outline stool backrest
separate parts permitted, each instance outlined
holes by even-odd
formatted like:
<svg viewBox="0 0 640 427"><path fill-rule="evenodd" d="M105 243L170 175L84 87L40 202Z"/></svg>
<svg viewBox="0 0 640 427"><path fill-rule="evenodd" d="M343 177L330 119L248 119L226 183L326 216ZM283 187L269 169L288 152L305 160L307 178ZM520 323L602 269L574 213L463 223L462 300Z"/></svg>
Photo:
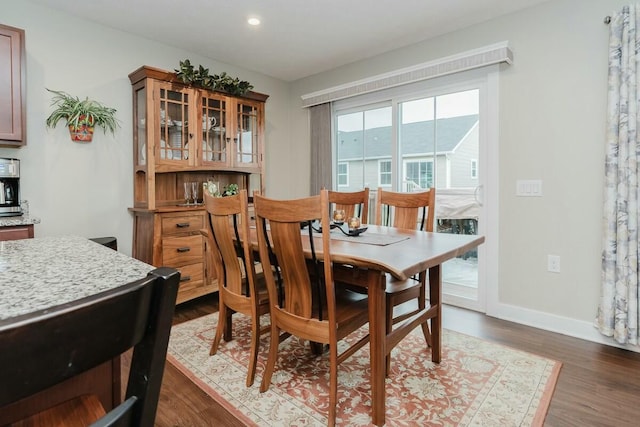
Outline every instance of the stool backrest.
<svg viewBox="0 0 640 427"><path fill-rule="evenodd" d="M106 414L100 422L104 425L121 420L126 421L116 425L153 426L161 385L180 275L176 269L163 267L151 271L147 277L107 291L45 310L0 321L0 408L52 386L111 360L133 347L133 352L124 403Z"/></svg>

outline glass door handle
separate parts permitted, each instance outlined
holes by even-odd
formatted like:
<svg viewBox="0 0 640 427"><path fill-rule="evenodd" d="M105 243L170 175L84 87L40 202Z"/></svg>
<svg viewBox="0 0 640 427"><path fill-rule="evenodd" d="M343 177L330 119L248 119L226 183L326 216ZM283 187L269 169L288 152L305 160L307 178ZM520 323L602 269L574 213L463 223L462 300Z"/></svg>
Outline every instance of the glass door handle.
<svg viewBox="0 0 640 427"><path fill-rule="evenodd" d="M480 206L483 206L483 202L479 199L478 195L479 195L481 190L483 186L481 185L479 185L475 187L474 192L474 199L476 203Z"/></svg>

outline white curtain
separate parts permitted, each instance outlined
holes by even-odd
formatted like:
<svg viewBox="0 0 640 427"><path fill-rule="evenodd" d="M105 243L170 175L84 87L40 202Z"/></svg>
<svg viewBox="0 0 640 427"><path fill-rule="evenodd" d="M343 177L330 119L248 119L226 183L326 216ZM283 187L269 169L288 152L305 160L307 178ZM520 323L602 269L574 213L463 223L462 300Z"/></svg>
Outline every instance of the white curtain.
<svg viewBox="0 0 640 427"><path fill-rule="evenodd" d="M637 31L640 20L638 6L630 5L613 15L610 24L608 95L603 230L602 277L600 300L595 324L602 334L613 337L619 343L638 344L639 303L638 288L639 246L639 208L638 165L640 157L640 141L638 137L638 109L640 98L639 88L640 38Z"/></svg>

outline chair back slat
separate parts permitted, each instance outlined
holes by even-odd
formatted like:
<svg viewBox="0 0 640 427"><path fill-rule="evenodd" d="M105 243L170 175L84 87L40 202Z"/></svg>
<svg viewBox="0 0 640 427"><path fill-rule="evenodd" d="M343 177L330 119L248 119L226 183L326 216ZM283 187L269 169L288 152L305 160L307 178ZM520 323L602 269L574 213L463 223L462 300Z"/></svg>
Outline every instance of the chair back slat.
<svg viewBox="0 0 640 427"><path fill-rule="evenodd" d="M292 200L273 200L254 194L254 203L257 225L260 254L261 259L269 259L269 244L276 258L269 260L272 269L278 268L281 275L284 292L284 304L279 308L290 314L308 319L317 318L319 312L318 307L323 302L317 300L329 298L329 293L333 294L333 286L326 285L326 280L332 281L331 269L327 278L325 262L322 278L314 277L322 281L323 298L313 297L314 281L310 275L309 264L304 252L309 246L309 232L313 240L314 233L323 240L313 241L326 255L329 247L328 225L322 233L315 233L312 226L301 230L300 224L314 221L319 219L329 225L327 191L322 189L321 196ZM277 301L275 281L271 274L266 279L271 300ZM333 309L330 303L326 310L330 316Z"/></svg>
<svg viewBox="0 0 640 427"><path fill-rule="evenodd" d="M308 274L306 259L303 252L300 227L295 223L286 223L270 221L272 241L271 241L281 274L286 294L284 304L287 311L300 317L310 318L312 314L312 288L310 278Z"/></svg>

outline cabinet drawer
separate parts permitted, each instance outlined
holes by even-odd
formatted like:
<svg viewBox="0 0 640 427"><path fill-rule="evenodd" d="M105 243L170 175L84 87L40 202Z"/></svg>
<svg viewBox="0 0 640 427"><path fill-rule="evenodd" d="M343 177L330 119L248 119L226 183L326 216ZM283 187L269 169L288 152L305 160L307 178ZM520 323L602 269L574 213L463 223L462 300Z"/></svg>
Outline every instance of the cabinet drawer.
<svg viewBox="0 0 640 427"><path fill-rule="evenodd" d="M167 235L183 233L190 233L197 232L202 229L204 224L202 215L191 215L189 216L165 217L162 218L162 234Z"/></svg>
<svg viewBox="0 0 640 427"><path fill-rule="evenodd" d="M34 232L33 225L27 225L25 226L10 226L0 227L0 241L14 240L21 239L34 238Z"/></svg>
<svg viewBox="0 0 640 427"><path fill-rule="evenodd" d="M177 268L181 274L180 283L180 291L186 291L191 289L202 284L204 277L204 267L203 263L198 263L196 264L187 265L183 267Z"/></svg>
<svg viewBox="0 0 640 427"><path fill-rule="evenodd" d="M163 265L174 267L178 267L196 263L202 263L204 252L204 241L202 235L190 235L192 236L176 237L162 239L162 257Z"/></svg>

